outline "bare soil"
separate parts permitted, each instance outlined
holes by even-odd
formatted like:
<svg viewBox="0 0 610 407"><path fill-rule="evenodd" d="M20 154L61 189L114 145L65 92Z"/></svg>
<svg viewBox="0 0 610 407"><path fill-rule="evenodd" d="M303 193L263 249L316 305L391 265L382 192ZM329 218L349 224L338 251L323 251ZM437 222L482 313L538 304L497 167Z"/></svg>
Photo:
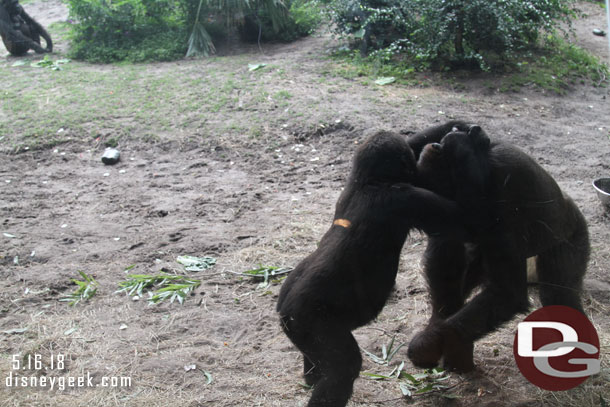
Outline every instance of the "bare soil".
<svg viewBox="0 0 610 407"><path fill-rule="evenodd" d="M269 94L285 89L293 96L287 102L291 112L308 112L308 116L292 116L272 103L247 113L238 108L203 124L209 137L160 129L157 141L145 142L135 137L121 140L122 161L112 167L101 164L102 146L87 137L74 137L72 142L17 154L5 147L0 155L0 270L0 356L0 406L305 406L310 392L301 386L301 356L279 329L275 306L280 283L261 290L253 280L235 274L263 265L290 267L311 252L331 221L334 205L343 185L356 146L374 129L417 130L451 118L462 118L482 125L492 137L513 143L530 154L549 171L583 211L589 225L592 253L583 295L585 307L601 338L602 372L574 390L557 394L537 389L520 374L513 359L512 344L518 317L475 345L476 372L465 375L450 374L449 390L403 399L397 382L357 379L349 406L456 405L523 406L554 405L600 405L600 395L610 402L608 351L610 340L610 218L597 199L590 182L599 176L610 176L610 90L578 84L563 97L527 87L518 93L499 93L479 78L465 79L459 91L442 82L425 87L390 86L379 87L359 81L328 76L328 53L336 43L326 35L319 35L290 44L266 45L262 56L255 46L245 46L238 52L286 71L286 81L269 83ZM398 343L407 343L429 316L428 297L419 262L426 242L424 234L412 233L404 248L395 291L376 321L354 332L361 347L378 355L393 335ZM156 273L163 270L203 280L201 285L182 305L165 303L153 307L115 292L129 265L136 265L129 273ZM68 359L64 370L25 369L20 374L41 377L91 376L96 384L103 377L131 377L131 387L56 390L6 387L5 378L12 374L11 360L28 355L40 355L45 366L60 353ZM589 17L576 22L577 42L608 61L607 39L591 35L591 29L605 26L603 8L584 2ZM73 291L78 269L94 276L100 285L94 298L73 307L57 300ZM54 0L27 4L25 9L45 25L68 18L65 6ZM222 124L229 120L248 120L250 114L263 118L262 134L255 139L222 133ZM205 272L186 272L174 259L182 254L216 256L218 264ZM189 75L206 67L199 59L146 66L150 70ZM363 371L386 374L393 368L376 364L365 356ZM419 372L408 361L405 347L398 352L392 366L404 361L407 372ZM243 69L229 56L215 60L228 71ZM104 131L103 120L90 124L94 131ZM56 46L60 54L68 45L59 39ZM92 66L88 69L109 70L112 66ZM533 305L539 305L532 290Z"/></svg>

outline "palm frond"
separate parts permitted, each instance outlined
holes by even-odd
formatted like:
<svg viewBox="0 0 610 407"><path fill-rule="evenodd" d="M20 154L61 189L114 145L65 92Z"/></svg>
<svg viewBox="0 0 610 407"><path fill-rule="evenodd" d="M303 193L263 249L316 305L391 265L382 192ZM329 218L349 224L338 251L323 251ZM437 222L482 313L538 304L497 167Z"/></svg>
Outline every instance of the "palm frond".
<svg viewBox="0 0 610 407"><path fill-rule="evenodd" d="M197 21L194 25L193 30L189 38L188 45L188 49L185 57L197 56L201 55L206 56L215 53L215 48L212 39L201 22Z"/></svg>
<svg viewBox="0 0 610 407"><path fill-rule="evenodd" d="M273 30L276 32L280 31L286 25L289 10L283 0L259 0L258 6L266 11L269 16L272 23Z"/></svg>
<svg viewBox="0 0 610 407"><path fill-rule="evenodd" d="M208 56L216 51L211 37L205 28L200 18L204 0L200 0L192 32L188 41L188 47L186 57L197 56L199 55Z"/></svg>

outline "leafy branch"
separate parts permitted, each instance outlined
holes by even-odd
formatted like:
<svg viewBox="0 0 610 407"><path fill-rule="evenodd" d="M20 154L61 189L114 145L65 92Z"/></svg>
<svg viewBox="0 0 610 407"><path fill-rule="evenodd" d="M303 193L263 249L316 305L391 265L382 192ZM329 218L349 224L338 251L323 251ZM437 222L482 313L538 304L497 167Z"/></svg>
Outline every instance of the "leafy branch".
<svg viewBox="0 0 610 407"><path fill-rule="evenodd" d="M145 289L149 292L149 304L157 304L169 299L171 304L176 300L182 305L189 293L194 289L200 286L201 282L200 280L193 279L182 276L173 275L165 273L161 273L156 275L136 274L130 275L128 279L119 283L119 289L116 293L124 292L129 296L142 296ZM156 287L156 291L152 290Z"/></svg>
<svg viewBox="0 0 610 407"><path fill-rule="evenodd" d="M85 301L89 299L95 295L99 284L93 277L79 270L78 272L85 281L78 280L74 278L70 280L79 287L72 293L65 297L60 299L59 301L66 302L71 306L75 305L81 301Z"/></svg>

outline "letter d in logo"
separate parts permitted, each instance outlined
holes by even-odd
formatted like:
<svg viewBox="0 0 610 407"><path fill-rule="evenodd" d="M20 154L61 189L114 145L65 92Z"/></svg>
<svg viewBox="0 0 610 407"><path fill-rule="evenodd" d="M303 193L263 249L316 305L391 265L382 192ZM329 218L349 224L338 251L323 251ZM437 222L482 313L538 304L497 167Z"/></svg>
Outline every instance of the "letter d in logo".
<svg viewBox="0 0 610 407"><path fill-rule="evenodd" d="M536 328L543 328L554 329L560 332L563 338L562 342L578 342L578 333L570 326L560 322L540 321L526 321L518 324L518 355L522 357L558 357L569 353L575 348L570 346L560 347L551 351L538 350L534 351L532 348L533 344L533 330Z"/></svg>

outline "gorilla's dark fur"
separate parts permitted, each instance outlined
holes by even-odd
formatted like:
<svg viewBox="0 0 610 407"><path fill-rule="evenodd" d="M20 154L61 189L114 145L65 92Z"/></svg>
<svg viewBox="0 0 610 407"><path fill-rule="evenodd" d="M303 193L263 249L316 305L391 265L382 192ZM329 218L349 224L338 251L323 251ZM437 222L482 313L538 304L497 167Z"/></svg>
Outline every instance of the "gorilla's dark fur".
<svg viewBox="0 0 610 407"><path fill-rule="evenodd" d="M6 48L10 54L17 56L25 55L30 48L38 53L52 52L52 41L50 36L42 26L26 13L22 6L18 2L18 0L0 0L0 35ZM40 37L44 38L46 44L46 48L42 48L40 42Z"/></svg>
<svg viewBox="0 0 610 407"><path fill-rule="evenodd" d="M424 264L432 302L432 316L426 329L415 336L410 343L408 354L414 364L421 367L433 367L443 358L446 367L461 371L473 370L473 342L494 330L518 313L527 311L529 306L527 290L527 258L535 256L540 298L543 305L566 305L581 311L580 291L590 252L587 224L582 214L572 200L562 192L553 178L530 157L515 147L505 143L490 140L480 127L472 126L464 132L464 122L450 122L413 136L409 141L416 153L421 152L418 163L418 185L436 192L480 214L486 227L479 227L467 241L448 235L431 235L424 257ZM466 299L474 288L482 284L482 291L464 305Z"/></svg>
<svg viewBox="0 0 610 407"><path fill-rule="evenodd" d="M429 191L415 187L410 184L415 179L416 163L412 150L400 135L380 131L367 140L357 151L347 183L337 202L333 224L322 238L317 249L296 266L282 285L277 306L284 332L303 354L305 382L314 387L308 406L345 406L352 392L354 380L358 377L362 361L358 345L351 331L372 321L382 309L394 285L402 247L410 229L416 228L432 233L442 231L450 234L460 230L457 220L464 218L456 204Z"/></svg>

